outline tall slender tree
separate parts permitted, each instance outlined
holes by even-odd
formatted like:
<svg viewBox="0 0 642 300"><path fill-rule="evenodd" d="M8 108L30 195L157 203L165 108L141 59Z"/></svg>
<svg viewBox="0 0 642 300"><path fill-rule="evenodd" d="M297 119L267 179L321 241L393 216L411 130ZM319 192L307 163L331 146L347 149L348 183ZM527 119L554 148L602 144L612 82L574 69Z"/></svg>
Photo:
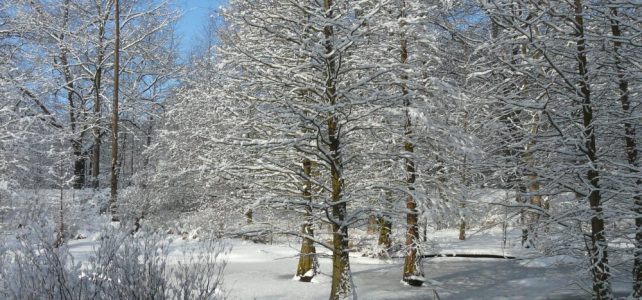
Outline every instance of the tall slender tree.
<svg viewBox="0 0 642 300"><path fill-rule="evenodd" d="M92 186L96 190L99 186L101 144L102 138L101 116L102 94L102 82L105 65L105 59L107 54L106 43L107 24L111 11L111 6L113 2L108 1L104 4L98 1L94 4L98 15L97 52L95 63L96 67L93 76L93 89L95 94L94 103L94 119L95 117L93 132L94 142L92 148L92 158L91 162Z"/></svg>
<svg viewBox="0 0 642 300"><path fill-rule="evenodd" d="M404 263L403 281L414 286L419 286L423 284L423 268L419 251L419 213L417 206L415 190L415 186L417 174L414 155L413 130L412 118L410 111L411 102L408 96L407 75L402 74L401 79L401 94L403 98L405 124L404 122L404 150L406 151L405 164L407 180L406 178L408 193L406 203L407 215L406 219L407 223L406 242L407 252ZM400 46L400 63L403 65L407 63L408 57L408 50L406 37L401 29ZM399 24L403 27L406 18L405 3L402 1L399 14Z"/></svg>
<svg viewBox="0 0 642 300"><path fill-rule="evenodd" d="M635 215L635 237L634 242L635 248L633 254L634 258L633 269L633 297L636 298L642 297L642 177L639 176L640 170L639 154L636 129L639 124L635 124L634 114L630 97L631 93L630 88L630 77L626 61L635 56L635 49L631 49L630 53L625 53L623 44L628 38L622 28L622 17L615 3L611 3L608 9L605 13L609 21L612 38L612 45L613 49L612 56L614 70L617 77L618 97L622 110L624 122L623 121L624 150L628 164L627 173L633 175L635 183L632 193L632 209ZM631 56L627 58L627 54Z"/></svg>
<svg viewBox="0 0 642 300"><path fill-rule="evenodd" d="M118 109L119 101L119 85L120 69L119 65L120 43L120 9L119 0L114 0L114 18L115 22L114 47L114 64L113 68L114 76L111 125L111 168L110 191L110 210L112 221L119 221L117 204L118 196L118 135L119 123L118 125L119 113Z"/></svg>
<svg viewBox="0 0 642 300"><path fill-rule="evenodd" d="M579 95L581 99L582 117L584 148L585 153L588 158L588 169L586 173L586 178L589 184L588 196L587 196L592 213L591 220L591 243L589 247L589 253L591 261L591 270L593 277L593 288L594 296L599 299L609 299L613 298L610 285L610 272L607 253L607 246L602 198L600 187L600 169L598 165L599 156L597 146L597 136L595 126L594 105L591 90L587 52L587 38L585 32L584 4L582 0L575 0L573 4L574 12L574 30L576 49L577 74L579 75Z"/></svg>

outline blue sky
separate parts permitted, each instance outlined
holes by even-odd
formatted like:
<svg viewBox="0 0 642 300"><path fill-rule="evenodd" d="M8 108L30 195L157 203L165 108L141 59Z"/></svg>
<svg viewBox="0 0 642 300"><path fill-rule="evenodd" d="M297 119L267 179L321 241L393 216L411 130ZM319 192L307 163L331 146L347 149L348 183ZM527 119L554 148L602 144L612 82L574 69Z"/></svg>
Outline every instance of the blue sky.
<svg viewBox="0 0 642 300"><path fill-rule="evenodd" d="M184 12L184 13L181 19L178 23L178 33L181 40L181 52L184 53L190 48L194 40L202 29L207 19L209 8L217 9L226 4L226 0L175 0L173 3Z"/></svg>

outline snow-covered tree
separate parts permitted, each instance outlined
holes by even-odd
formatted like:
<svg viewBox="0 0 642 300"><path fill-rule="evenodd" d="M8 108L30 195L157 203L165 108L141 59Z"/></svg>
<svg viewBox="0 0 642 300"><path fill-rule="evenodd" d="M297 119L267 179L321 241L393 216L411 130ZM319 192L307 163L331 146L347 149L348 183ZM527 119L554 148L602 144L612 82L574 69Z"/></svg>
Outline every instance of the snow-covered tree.
<svg viewBox="0 0 642 300"><path fill-rule="evenodd" d="M331 299L352 297L355 291L352 286L348 253L348 229L366 218L366 209L355 206L360 191L353 189L362 179L354 175L359 167L356 143L363 143L356 136L358 132L370 127L368 119L373 113L393 104L392 99L380 90L384 83L380 80L390 71L383 62L373 63L359 53L367 46L368 37L381 30L374 17L381 9L381 4L366 1L357 3L327 1L294 3L280 1L274 2L232 2L228 11L224 15L229 29L219 53L229 77L235 80L228 89L237 91L227 97L253 103L257 114L253 122L261 135L227 136L227 142L248 143L261 151L251 167L267 175L255 179L280 184L284 187L309 178L301 169L299 161L316 161L321 169L319 179L313 178L315 185L323 190L325 196L317 204L332 227L333 268ZM298 191L294 196L301 199L303 195Z"/></svg>
<svg viewBox="0 0 642 300"><path fill-rule="evenodd" d="M72 153L77 157L72 165L75 176L74 188L84 187L90 169L95 187L100 169L100 144L107 131L100 112L110 109L103 101L111 95L110 66L113 61L113 1L63 1L44 4L38 1L28 1L12 0L7 3L13 8L6 11L14 29L10 41L16 45L12 60L17 62L15 67L5 80L19 90L23 105L34 114L38 114L51 128L43 137L62 137L70 142ZM123 28L125 34L123 40L126 80L130 107L146 107L151 88L162 89L167 87L173 73L170 64L175 57L170 54L173 50L166 37L173 33L167 30L177 17L164 18L172 14L166 3L146 2L141 1L126 5ZM127 119L135 124L138 120L133 115ZM90 156L93 162L90 168L87 163Z"/></svg>
<svg viewBox="0 0 642 300"><path fill-rule="evenodd" d="M573 236L576 241L586 243L594 295L598 299L612 299L610 284L611 275L608 244L610 231L605 224L610 221L619 224L618 231L630 227L623 219L630 218L624 211L633 210L632 217L637 218L635 196L639 194L638 179L636 162L629 159L636 146L635 125L628 118L636 113L627 102L626 95L633 95L639 87L637 83L639 70L632 70L624 75L621 61L626 60L630 62L639 60L640 49L625 36L639 32L635 25L627 26L626 33L618 32L622 24L633 24L629 18L615 17L618 11L634 12L636 7L623 3L606 5L578 0L571 3L539 3L531 1L493 1L482 4L495 26L493 43L495 51L504 53L499 65L503 71L504 81L497 81L495 98L509 108L510 116L507 120L518 132L514 151L519 154L524 191L531 201L522 205L541 223L573 229L579 222L581 230L588 231L585 236ZM568 210L553 215L542 208L542 196L560 196L566 193L574 194L578 203ZM628 49L626 56L620 51L624 44Z"/></svg>

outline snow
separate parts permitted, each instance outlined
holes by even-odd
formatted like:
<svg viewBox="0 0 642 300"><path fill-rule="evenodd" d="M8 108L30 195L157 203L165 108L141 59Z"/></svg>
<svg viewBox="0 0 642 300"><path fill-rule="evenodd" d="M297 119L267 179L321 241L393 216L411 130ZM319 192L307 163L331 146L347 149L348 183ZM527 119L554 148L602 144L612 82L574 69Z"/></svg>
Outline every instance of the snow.
<svg viewBox="0 0 642 300"><path fill-rule="evenodd" d="M361 299L433 299L435 291L443 299L585 299L588 295L578 287L576 270L570 265L578 261L570 257L561 256L513 259L454 257L437 257L424 259L425 284L421 287L409 287L400 282L403 266L403 258L383 259L362 257L360 253L351 253L351 266L356 292ZM232 247L232 251L226 256L227 264L224 274L223 293L230 299L328 299L331 281L331 259L323 254L319 259L320 273L309 283L292 280L298 261L297 245L261 244L235 239L224 241ZM486 238L495 236L494 242L498 242L497 235L492 233L473 235L466 241L455 241L457 236L448 230L434 233L434 239L442 241L440 253L486 253L497 251ZM69 241L70 248L76 259L85 260L98 244L94 239ZM170 263L174 263L188 250L198 246L197 240L184 240L179 238L173 240L169 253ZM448 241L448 235L454 237Z"/></svg>
<svg viewBox="0 0 642 300"><path fill-rule="evenodd" d="M429 253L438 256L477 255L489 255L513 257L513 256L526 257L530 255L535 255L534 251L525 249L515 242L518 238L519 233L516 231L508 231L506 237L507 243L503 244L503 232L498 227L486 230L469 230L467 233L467 239L463 241L457 239L459 233L458 229L448 229L435 232L430 238L433 245L433 250Z"/></svg>
<svg viewBox="0 0 642 300"><path fill-rule="evenodd" d="M503 234L499 229L480 231L470 230L467 241L458 241L458 230L442 230L431 233L431 243L438 244L439 254L499 254L515 256L516 259L459 257L437 257L424 259L425 284L421 287L410 287L401 282L403 263L402 258L384 259L364 257L359 253L351 253L350 261L356 292L361 299L434 299L434 291L443 299L584 299L590 296L585 289L589 279L588 274L578 271L577 265L583 260L561 255L547 257L515 244L519 233L515 231L508 233L509 244L503 248ZM269 245L233 240L233 251L229 257L224 279L226 292L230 299L328 299L331 280L331 259L326 256L319 257L320 273L309 283L292 280L298 261L298 245ZM628 284L621 282L614 285L614 291L621 296L626 295ZM321 249L320 253L329 253Z"/></svg>
<svg viewBox="0 0 642 300"><path fill-rule="evenodd" d="M423 287L409 287L400 283L403 263L402 259L393 259L388 262L373 258L351 256L351 266L357 293L361 299L433 299L433 288L444 299L585 299L587 294L573 286L573 270L567 266L535 265L524 266L521 261L500 259L459 258L455 257L425 259L424 264L426 282ZM331 262L330 258L319 258L321 274L314 277L312 284L291 280L298 261L296 249L283 245L272 245L256 244L237 241L229 258L224 279L226 292L231 299L327 299L330 288Z"/></svg>
<svg viewBox="0 0 642 300"><path fill-rule="evenodd" d="M356 293L362 299L435 299L435 295L439 295L440 299L586 299L589 295L586 290L589 283L589 274L580 267L584 259L566 255L544 256L535 250L521 248L519 229L503 231L499 228L479 229L467 229L467 239L463 241L458 240L458 229L444 229L428 233L429 242L423 245L424 253L436 256L423 259L424 275L421 279L425 283L420 287L407 286L402 281L403 259L399 257L383 259L368 257L359 252L350 252L350 261ZM223 256L227 263L223 279L223 289L217 292L229 299L327 299L330 291L332 264L329 250L318 247L320 269L318 274L308 283L298 281L295 275L300 244L295 240L276 239L281 243L265 244L237 239L226 239L222 241L233 250ZM87 261L99 246L101 239L100 228L113 225L106 216L91 215L90 211L98 209L98 205L92 201L87 201L88 210L80 210L78 220L86 224L78 230L88 238L68 241L69 248L76 261ZM186 236L169 234L165 237L170 244L167 263L176 265L192 252L201 250L199 240L205 237L195 230ZM619 274L614 270L615 278L614 290L617 296L625 296L630 288L626 280L629 274ZM499 258L457 257L463 255L495 255ZM52 191L44 194L56 194ZM85 196L76 195L79 199ZM506 259L501 256L515 258Z"/></svg>
<svg viewBox="0 0 642 300"><path fill-rule="evenodd" d="M555 255L557 256L545 257L540 257L532 259L520 261L520 265L527 267L539 267L544 268L559 265L570 265L580 263L579 259L570 256L564 255Z"/></svg>

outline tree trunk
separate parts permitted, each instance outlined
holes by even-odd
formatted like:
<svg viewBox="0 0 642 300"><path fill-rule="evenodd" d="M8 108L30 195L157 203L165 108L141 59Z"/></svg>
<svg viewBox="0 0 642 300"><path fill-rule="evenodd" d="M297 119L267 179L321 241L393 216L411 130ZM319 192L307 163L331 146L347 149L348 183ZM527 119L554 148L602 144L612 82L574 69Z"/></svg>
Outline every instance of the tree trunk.
<svg viewBox="0 0 642 300"><path fill-rule="evenodd" d="M383 216L378 219L379 227L379 231L378 246L383 249L379 256L388 256L388 254L392 245L391 233L392 231L392 222L388 216Z"/></svg>
<svg viewBox="0 0 642 300"><path fill-rule="evenodd" d="M407 251L404 262L403 281L413 286L422 286L424 279L423 268L419 251L419 231L418 220L419 214L414 196L416 177L416 168L413 156L414 150L414 145L412 141L412 123L409 110L411 104L408 96L408 92L406 84L407 76L402 73L402 96L404 97L405 117L404 133L405 137L404 148L406 155L405 161L407 177L406 181L409 194L406 200L406 204L407 214L406 218L407 222L406 245ZM400 41L400 63L405 64L408 58L407 40L403 36ZM405 8L402 8L401 14L401 18L405 18Z"/></svg>
<svg viewBox="0 0 642 300"><path fill-rule="evenodd" d="M611 17L610 19L611 30L614 40L613 42L615 67L617 73L620 101L624 115L624 131L625 151L627 158L630 173L635 174L639 174L639 160L636 139L636 133L635 124L630 123L632 110L630 106L629 91L629 83L625 76L627 71L620 57L622 33L618 19L618 13L616 8L610 7ZM633 211L636 215L635 222L636 229L635 240L633 272L633 298L638 298L642 297L642 199L641 195L642 179L636 179L636 196L633 197Z"/></svg>
<svg viewBox="0 0 642 300"><path fill-rule="evenodd" d="M466 200L468 199L463 198L460 205L460 221L459 236L459 240L466 240ZM468 163L467 154L464 154L462 170L462 183L464 187L466 192L464 195L467 196L468 194L469 183L467 174L468 170ZM467 123L468 113L465 113L464 118L464 131L467 131Z"/></svg>
<svg viewBox="0 0 642 300"><path fill-rule="evenodd" d="M98 41L98 45L99 51L96 60L96 72L93 81L94 89L95 93L94 114L95 119L93 132L94 138L94 145L92 153L92 187L95 189L99 188L100 163L101 131L101 120L102 116L101 109L101 90L102 86L103 64L105 53L104 41L105 37L105 31L110 13L110 6L103 13L101 6L97 5L98 12L102 12L103 17L99 26Z"/></svg>
<svg viewBox="0 0 642 300"><path fill-rule="evenodd" d="M310 160L306 158L303 161L303 170L306 177L304 185L303 196L304 199L307 203L305 207L304 223L301 230L302 237L302 243L296 276L299 277L299 280L305 282L310 282L317 273L317 268L316 251L313 240L314 234L313 230L312 207L312 193L311 170L312 164Z"/></svg>
<svg viewBox="0 0 642 300"><path fill-rule="evenodd" d="M59 226L56 240L53 246L55 248L61 247L64 242L64 228L65 230L64 221L64 201L63 203L64 197L64 172L62 160L61 160L59 168L59 174L60 178L59 187L60 191L59 202Z"/></svg>
<svg viewBox="0 0 642 300"><path fill-rule="evenodd" d="M59 35L60 45L59 44L60 50L59 60L65 81L65 88L67 92L67 96L69 115L69 121L71 130L73 134L78 136L73 138L71 141L74 156L73 169L74 177L72 183L72 187L75 189L81 189L85 183L85 159L82 152L82 144L85 131L78 129L78 119L79 115L78 110L81 108L76 106L74 99L76 94L74 82L74 77L71 71L68 56L68 49L65 43L66 39L64 32ZM67 28L69 21L69 0L66 0L64 4L63 19L64 28Z"/></svg>
<svg viewBox="0 0 642 300"><path fill-rule="evenodd" d="M119 221L119 218L117 214L118 184L118 113L119 115L118 104L119 99L118 95L119 89L119 55L120 41L119 0L115 0L114 4L115 10L115 35L114 58L114 81L111 125L112 129L111 167L110 190L111 194L110 201L110 212L112 217L112 221Z"/></svg>
<svg viewBox="0 0 642 300"><path fill-rule="evenodd" d="M522 232L521 241L522 246L526 248L530 247L530 243L527 243L528 239L529 232L527 218L527 213L525 208L523 204L527 204L527 199L523 197L526 194L527 188L519 183L516 190L516 202L522 207L520 210L520 215L519 222L522 228ZM518 182L521 183L523 182Z"/></svg>
<svg viewBox="0 0 642 300"><path fill-rule="evenodd" d="M253 223L253 212L252 208L248 208L244 214L244 215L246 219L246 224L250 225L251 224Z"/></svg>
<svg viewBox="0 0 642 300"><path fill-rule="evenodd" d="M421 258L418 247L419 239L419 232L418 219L419 213L417 208L417 204L414 198L414 184L416 180L416 171L414 161L409 156L406 160L406 169L408 176L407 181L409 194L406 201L407 217L406 216L407 224L406 242L407 252L405 259L403 277L403 281L414 286L419 286L423 284L423 269L421 263ZM410 114L406 110L406 136L408 140L404 144L405 151L410 155L414 152L414 144L409 140L412 133L411 128Z"/></svg>
<svg viewBox="0 0 642 300"><path fill-rule="evenodd" d="M94 138L94 142L92 154L92 159L91 163L92 167L91 174L92 172L92 188L98 189L99 185L99 181L98 177L100 172L100 154L101 140L100 133L101 135L100 124L101 113L100 110L100 96L98 91L95 100L94 114L96 119L93 132ZM101 85L98 82L96 89L99 90ZM100 80L100 76L97 75L97 79L95 80ZM96 72L102 72L100 69Z"/></svg>
<svg viewBox="0 0 642 300"><path fill-rule="evenodd" d="M74 162L74 174L73 181L72 185L74 189L82 189L85 183L85 173L86 169L85 158L83 155L81 147L82 147L80 143L76 141L72 141L73 146Z"/></svg>
<svg viewBox="0 0 642 300"><path fill-rule="evenodd" d="M589 252L591 263L591 271L593 278L593 286L594 298L599 299L613 299L610 284L610 273L607 252L607 245L605 234L604 216L602 207L599 180L599 173L597 163L598 158L597 153L595 128L593 123L594 119L588 72L588 66L586 52L586 39L584 31L583 5L582 0L574 0L575 18L574 27L575 25L576 49L577 53L576 58L578 65L578 74L580 77L579 85L582 99L583 135L585 153L589 160L589 169L586 174L590 189L588 197L590 207L593 213L591 220L591 242Z"/></svg>
<svg viewBox="0 0 642 300"><path fill-rule="evenodd" d="M147 209L149 208L149 201L148 197L144 197L143 203L140 214L136 219L134 223L135 227L133 233L137 232L141 226L141 221L145 218ZM149 125L146 131L146 135L145 150L150 149L152 137L151 136L153 128L153 114L149 120ZM146 170L149 164L149 155L144 155L143 162L143 170ZM142 179L141 186L141 190L146 191L147 189L147 181Z"/></svg>
<svg viewBox="0 0 642 300"><path fill-rule="evenodd" d="M379 218L378 219L376 215L370 215L368 219L367 230L367 234L372 235L376 234L379 228L380 227L378 222Z"/></svg>
<svg viewBox="0 0 642 300"><path fill-rule="evenodd" d="M151 115L149 121L149 127L147 128L146 135L145 150L151 149L150 148L152 140L153 124L153 115ZM145 155L143 159L143 169L149 165L149 155Z"/></svg>
<svg viewBox="0 0 642 300"><path fill-rule="evenodd" d="M348 227L345 221L347 214L347 204L343 199L343 190L344 186L342 153L338 117L334 112L330 112L327 121L328 140L332 188L330 208L330 215L333 237L333 267L330 300L354 298L349 260L349 243ZM337 62L340 59L335 50L333 43L334 27L329 23L323 27L324 43L326 57L325 92L324 97L329 105L334 106L338 103L335 79L338 71ZM333 0L324 0L325 19L333 20Z"/></svg>
<svg viewBox="0 0 642 300"><path fill-rule="evenodd" d="M533 123L530 130L531 136L526 148L523 158L527 168L527 172L525 181L527 190L529 197L529 204L538 207L542 207L542 198L540 194L540 185L538 175L535 167L534 148L536 144L534 137L538 134L539 130L540 115L537 111L533 117ZM534 247L536 236L535 230L540 217L540 213L532 210L528 213L526 237L523 238L527 247Z"/></svg>
<svg viewBox="0 0 642 300"><path fill-rule="evenodd" d="M460 221L459 236L459 240L466 240L466 222L464 218L463 217Z"/></svg>
<svg viewBox="0 0 642 300"><path fill-rule="evenodd" d="M542 198L540 194L540 184L537 172L535 168L536 164L535 155L536 137L539 131L540 119L540 111L534 111L532 119L532 123L530 127L530 134L523 157L523 161L526 166L526 172L524 181L529 197L529 204L538 207L542 207ZM536 230L540 215L538 212L531 209L528 214L527 223L525 242L528 247L535 247ZM529 98L529 80L525 77L523 84L522 93ZM523 56L526 57L530 56L528 45L524 43L521 47ZM536 61L540 59L541 52L535 51L531 58ZM539 30L534 25L533 34L539 37ZM527 19L532 19L532 15L528 15Z"/></svg>
<svg viewBox="0 0 642 300"><path fill-rule="evenodd" d="M99 48L101 49L97 58L97 67L94 79L95 100L94 101L94 115L95 121L93 130L94 142L92 154L92 181L91 183L93 188L96 189L99 187L100 159L101 135L101 94L102 68L103 53L102 48L102 41L104 33L104 25L99 28L100 42Z"/></svg>
<svg viewBox="0 0 642 300"><path fill-rule="evenodd" d="M132 132L131 136L130 153L130 158L129 156L130 164L130 171L128 179L128 187L132 185L135 171L135 160L136 162L135 155L136 151L135 147L136 143L136 137L134 133Z"/></svg>
<svg viewBox="0 0 642 300"><path fill-rule="evenodd" d="M391 236L392 230L392 222L390 217L384 214L378 218L379 231L378 244L380 251L377 256L389 257L389 252L392 246L392 240ZM388 206L392 206L392 194L389 190L385 192L386 199L386 203Z"/></svg>
<svg viewBox="0 0 642 300"><path fill-rule="evenodd" d="M333 262L332 283L330 299L335 300L347 298L352 298L353 294L349 261L349 244L348 227L344 224L347 214L347 205L343 198L343 188L344 182L342 176L342 169L340 142L338 136L338 124L336 117L332 116L328 121L328 132L330 144L330 151L332 159L331 169L332 189L331 208L333 240Z"/></svg>
<svg viewBox="0 0 642 300"><path fill-rule="evenodd" d="M122 181L128 177L127 170L127 147L128 149L127 136L128 136L126 127L123 127L122 131L119 130L119 136L120 140L118 144L118 153L119 155L117 167L119 180Z"/></svg>

